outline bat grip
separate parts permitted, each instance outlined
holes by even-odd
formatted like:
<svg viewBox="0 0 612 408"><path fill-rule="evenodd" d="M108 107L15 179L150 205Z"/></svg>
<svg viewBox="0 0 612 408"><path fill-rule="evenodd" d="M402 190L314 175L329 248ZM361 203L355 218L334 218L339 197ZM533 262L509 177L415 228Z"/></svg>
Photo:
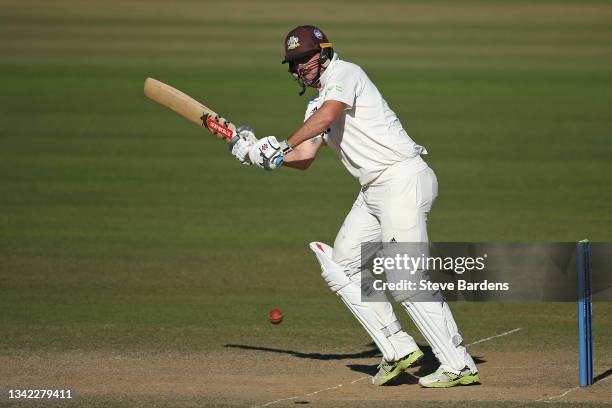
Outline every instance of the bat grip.
<svg viewBox="0 0 612 408"><path fill-rule="evenodd" d="M230 151L232 150L234 146L238 141L240 138L241 137L237 134L235 134L228 142L229 146L228 146Z"/></svg>

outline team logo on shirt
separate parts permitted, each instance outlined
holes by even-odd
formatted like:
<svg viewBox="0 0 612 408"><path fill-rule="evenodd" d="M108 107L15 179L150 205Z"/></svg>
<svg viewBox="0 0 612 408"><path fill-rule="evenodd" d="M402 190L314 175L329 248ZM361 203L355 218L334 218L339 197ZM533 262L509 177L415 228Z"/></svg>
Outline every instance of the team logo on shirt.
<svg viewBox="0 0 612 408"><path fill-rule="evenodd" d="M295 36L292 36L288 38L287 43L287 48L288 50L292 50L300 46L299 39L299 38Z"/></svg>

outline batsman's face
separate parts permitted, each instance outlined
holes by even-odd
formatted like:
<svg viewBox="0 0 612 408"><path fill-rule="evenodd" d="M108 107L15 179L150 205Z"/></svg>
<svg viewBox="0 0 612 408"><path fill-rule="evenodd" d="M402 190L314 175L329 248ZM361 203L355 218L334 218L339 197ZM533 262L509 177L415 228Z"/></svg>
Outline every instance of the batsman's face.
<svg viewBox="0 0 612 408"><path fill-rule="evenodd" d="M316 78L318 71L318 64L320 53L316 53L313 55L307 56L297 60L294 62L295 66L296 72L301 79L307 84L314 80Z"/></svg>

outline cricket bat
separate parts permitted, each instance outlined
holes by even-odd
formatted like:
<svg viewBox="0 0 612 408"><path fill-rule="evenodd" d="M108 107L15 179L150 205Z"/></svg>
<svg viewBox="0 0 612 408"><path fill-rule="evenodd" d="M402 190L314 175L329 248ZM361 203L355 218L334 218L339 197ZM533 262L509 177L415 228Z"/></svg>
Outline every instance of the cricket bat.
<svg viewBox="0 0 612 408"><path fill-rule="evenodd" d="M200 127L204 127L217 136L229 143L236 135L236 126L224 118L220 117L217 113L186 94L169 85L149 77L144 81L144 95L150 99L170 109Z"/></svg>

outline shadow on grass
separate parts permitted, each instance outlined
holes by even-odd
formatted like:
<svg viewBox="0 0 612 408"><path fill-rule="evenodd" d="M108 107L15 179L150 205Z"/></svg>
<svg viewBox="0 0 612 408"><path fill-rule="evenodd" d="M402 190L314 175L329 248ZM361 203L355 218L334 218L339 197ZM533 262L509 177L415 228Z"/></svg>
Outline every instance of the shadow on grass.
<svg viewBox="0 0 612 408"><path fill-rule="evenodd" d="M356 353L334 354L311 353L307 353L291 350L287 350L274 348L237 344L227 344L223 346L229 348L236 348L246 350L250 350L288 354L300 358L304 358L318 360L338 360L360 358L368 358L380 356L380 353L376 347L372 344L368 345L371 349Z"/></svg>

